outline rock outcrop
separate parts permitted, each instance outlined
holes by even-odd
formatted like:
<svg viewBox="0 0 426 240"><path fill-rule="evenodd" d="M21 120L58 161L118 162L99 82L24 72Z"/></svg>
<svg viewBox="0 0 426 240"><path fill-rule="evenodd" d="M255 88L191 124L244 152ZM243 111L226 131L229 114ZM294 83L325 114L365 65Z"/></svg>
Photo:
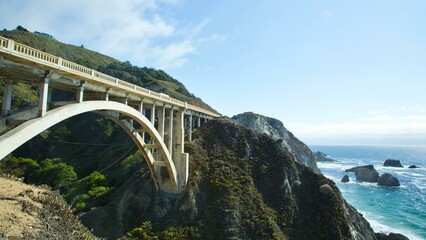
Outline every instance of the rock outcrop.
<svg viewBox="0 0 426 240"><path fill-rule="evenodd" d="M159 193L154 190L153 182L148 177L134 176L111 198L115 200L105 206L94 209L82 217L95 232L107 237L111 233L123 235L132 228L138 227L147 231L153 231L157 235L188 229L182 238L199 239L336 239L375 240L375 235L368 222L349 204L344 200L334 182L315 172L310 168L297 162L294 155L287 150L278 142L267 135L246 128L228 120L212 120L194 133L192 142L185 145L186 150L190 155L190 176L186 191L179 196L172 196Z"/></svg>
<svg viewBox="0 0 426 240"><path fill-rule="evenodd" d="M375 170L373 170L365 168L361 168L356 170L355 171L356 180L362 182L373 182L371 183L377 182L379 177L379 173Z"/></svg>
<svg viewBox="0 0 426 240"><path fill-rule="evenodd" d="M292 133L285 128L283 123L276 119L264 116L250 112L245 113L236 115L232 117L233 120L246 127L269 135L274 139L281 141L281 145L285 148L290 152L295 155L296 159L299 163L303 164L311 168L316 172L320 172L317 166L315 156L308 146L295 137Z"/></svg>
<svg viewBox="0 0 426 240"><path fill-rule="evenodd" d="M376 236L377 240L411 240L402 234L394 233L392 233L392 232L387 235L383 233L376 233Z"/></svg>
<svg viewBox="0 0 426 240"><path fill-rule="evenodd" d="M372 170L376 170L375 169L373 165L363 165L365 166L361 166L350 168L351 169L347 169L343 172L354 172L358 169L365 168Z"/></svg>
<svg viewBox="0 0 426 240"><path fill-rule="evenodd" d="M317 162L335 162L337 161L331 158L326 154L322 152L318 151L315 153L314 153Z"/></svg>
<svg viewBox="0 0 426 240"><path fill-rule="evenodd" d="M388 159L384 162L383 166L390 167L401 167L401 168L403 167L401 163L400 164L400 160Z"/></svg>
<svg viewBox="0 0 426 240"><path fill-rule="evenodd" d="M407 168L419 168L419 167L415 165L411 165Z"/></svg>
<svg viewBox="0 0 426 240"><path fill-rule="evenodd" d="M341 180L341 182L345 183L350 181L350 180L348 175L344 175L344 176Z"/></svg>
<svg viewBox="0 0 426 240"><path fill-rule="evenodd" d="M383 173L378 179L378 185L383 186L400 186L399 180L395 177L392 175L388 173Z"/></svg>
<svg viewBox="0 0 426 240"><path fill-rule="evenodd" d="M373 165L367 165L363 166L355 167L345 170L345 172L354 172L356 177L356 180L362 182L377 182L378 178L379 178L379 174Z"/></svg>

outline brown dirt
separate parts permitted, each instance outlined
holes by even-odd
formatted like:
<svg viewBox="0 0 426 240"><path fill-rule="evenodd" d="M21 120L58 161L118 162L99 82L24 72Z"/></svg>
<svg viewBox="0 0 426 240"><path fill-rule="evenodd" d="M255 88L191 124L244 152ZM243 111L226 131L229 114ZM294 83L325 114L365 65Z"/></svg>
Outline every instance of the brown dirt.
<svg viewBox="0 0 426 240"><path fill-rule="evenodd" d="M64 203L58 194L50 190L46 187L28 185L15 178L0 176L0 239L96 239L78 220L72 213L68 206Z"/></svg>

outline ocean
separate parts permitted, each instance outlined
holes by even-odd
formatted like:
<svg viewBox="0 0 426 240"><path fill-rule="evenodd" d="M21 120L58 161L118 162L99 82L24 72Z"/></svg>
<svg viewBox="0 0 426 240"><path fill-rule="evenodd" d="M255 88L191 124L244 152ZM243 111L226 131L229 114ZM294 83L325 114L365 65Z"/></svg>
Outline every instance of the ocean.
<svg viewBox="0 0 426 240"><path fill-rule="evenodd" d="M342 193L343 197L361 213L370 223L375 232L397 232L403 234L413 240L426 240L426 146L310 146L313 152L320 151L325 153L339 162L319 162L318 166L323 174L330 179L334 181ZM356 181L354 173L346 173L342 170L357 166L367 165L372 163L380 175L386 172L391 174L398 178L401 185L400 187L381 187L374 183L361 183ZM395 159L400 160L404 168L384 167L383 164L386 159ZM350 177L350 183L342 183L341 178L346 174ZM416 165L421 168L409 169L409 165Z"/></svg>

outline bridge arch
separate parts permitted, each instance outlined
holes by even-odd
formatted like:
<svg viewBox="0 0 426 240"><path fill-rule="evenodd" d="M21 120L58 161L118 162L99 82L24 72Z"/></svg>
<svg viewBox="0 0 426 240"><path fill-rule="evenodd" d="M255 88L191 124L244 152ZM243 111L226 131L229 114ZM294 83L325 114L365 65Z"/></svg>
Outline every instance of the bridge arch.
<svg viewBox="0 0 426 240"><path fill-rule="evenodd" d="M43 117L30 120L9 131L0 137L0 159L2 159L23 144L50 127L71 117L88 112L96 112L106 116L117 123L133 140L141 150L150 170L157 188L167 192L178 193L178 179L176 167L159 133L151 122L137 110L124 104L112 101L83 101L85 102L69 104L49 111ZM143 129L143 131L149 134L155 144L146 144L139 133L135 130L131 124L127 124L119 119L118 116L111 113L119 113L138 123ZM161 176L161 171L158 170L159 166L165 167L169 178L164 180ZM153 147L157 150L155 158L149 149ZM156 164L156 162L161 162L161 164ZM159 159L162 161L157 161Z"/></svg>

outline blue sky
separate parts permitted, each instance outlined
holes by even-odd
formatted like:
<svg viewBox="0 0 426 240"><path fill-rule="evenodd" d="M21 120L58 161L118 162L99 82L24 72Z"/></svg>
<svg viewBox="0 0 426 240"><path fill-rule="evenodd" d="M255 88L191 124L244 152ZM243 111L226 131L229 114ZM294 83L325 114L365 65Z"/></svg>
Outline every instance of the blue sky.
<svg viewBox="0 0 426 240"><path fill-rule="evenodd" d="M345 1L329 0L296 1L284 0L249 1L237 0L219 0L215 1L197 0L90 0L57 1L51 0L0 0L0 28L12 29L21 24L29 30L49 33L61 41L95 50L124 61L129 60L135 65L164 69L168 73L185 84L189 90L223 114L229 116L247 111L251 111L279 119L300 139L309 144L408 145L426 145L426 0L349 0Z"/></svg>

